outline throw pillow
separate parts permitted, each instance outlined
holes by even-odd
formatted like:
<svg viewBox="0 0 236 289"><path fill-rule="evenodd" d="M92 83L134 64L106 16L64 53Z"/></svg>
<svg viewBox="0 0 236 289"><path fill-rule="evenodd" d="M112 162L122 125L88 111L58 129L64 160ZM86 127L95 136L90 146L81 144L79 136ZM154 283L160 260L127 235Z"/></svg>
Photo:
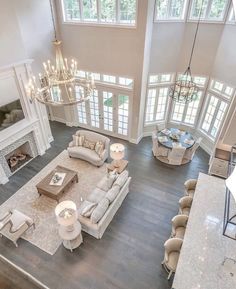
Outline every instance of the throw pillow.
<svg viewBox="0 0 236 289"><path fill-rule="evenodd" d="M95 147L95 151L99 156L100 158L102 153L104 150L104 144L102 142L98 141L98 143L97 141Z"/></svg>
<svg viewBox="0 0 236 289"><path fill-rule="evenodd" d="M73 145L76 146L82 146L84 142L84 136L74 135L73 136Z"/></svg>
<svg viewBox="0 0 236 289"><path fill-rule="evenodd" d="M87 199L89 202L98 203L105 197L106 193L106 192L98 188L95 188L87 197Z"/></svg>
<svg viewBox="0 0 236 289"><path fill-rule="evenodd" d="M79 214L85 217L90 217L93 211L97 205L98 204L85 200L84 200L79 208L78 213L79 211Z"/></svg>
<svg viewBox="0 0 236 289"><path fill-rule="evenodd" d="M111 203L113 202L119 193L120 192L120 188L117 184L116 186L114 186L107 192L106 197L109 201Z"/></svg>
<svg viewBox="0 0 236 289"><path fill-rule="evenodd" d="M103 199L99 202L97 206L92 213L90 218L92 223L94 224L98 223L101 218L103 217L109 206L109 200L106 198Z"/></svg>
<svg viewBox="0 0 236 289"><path fill-rule="evenodd" d="M93 150L95 149L95 144L97 143L93 142L90 141L86 139L85 138L83 146L86 148L90 148L88 149Z"/></svg>
<svg viewBox="0 0 236 289"><path fill-rule="evenodd" d="M82 134L80 137L79 135L78 142L78 146L83 146L83 145L85 138Z"/></svg>
<svg viewBox="0 0 236 289"><path fill-rule="evenodd" d="M124 185L128 178L128 171L126 170L122 172L117 178L114 184L114 185L118 185L120 188Z"/></svg>
<svg viewBox="0 0 236 289"><path fill-rule="evenodd" d="M106 192L111 188L113 184L116 179L116 174L112 173L110 173L108 174L102 178L102 180L97 184L97 188L101 188L100 189Z"/></svg>

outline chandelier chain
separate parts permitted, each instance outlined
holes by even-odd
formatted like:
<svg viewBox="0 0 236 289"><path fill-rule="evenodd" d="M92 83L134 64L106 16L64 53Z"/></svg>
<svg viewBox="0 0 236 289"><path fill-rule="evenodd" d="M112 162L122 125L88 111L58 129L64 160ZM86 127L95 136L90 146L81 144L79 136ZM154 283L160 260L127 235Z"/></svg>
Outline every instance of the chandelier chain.
<svg viewBox="0 0 236 289"><path fill-rule="evenodd" d="M189 64L188 65L188 69L190 69L191 64L193 55L196 42L198 32L201 18L202 11L204 2L204 0L202 0L200 9L199 14L197 25L194 37L192 48L190 56Z"/></svg>
<svg viewBox="0 0 236 289"><path fill-rule="evenodd" d="M57 33L56 29L55 20L53 8L52 0L49 0L50 4L51 16L54 32L54 36L56 41L57 41Z"/></svg>

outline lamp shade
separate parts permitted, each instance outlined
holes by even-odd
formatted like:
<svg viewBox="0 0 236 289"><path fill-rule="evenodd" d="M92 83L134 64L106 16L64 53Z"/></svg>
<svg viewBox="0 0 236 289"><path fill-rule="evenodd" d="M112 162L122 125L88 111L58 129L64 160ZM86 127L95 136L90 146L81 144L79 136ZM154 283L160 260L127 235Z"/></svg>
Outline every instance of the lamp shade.
<svg viewBox="0 0 236 289"><path fill-rule="evenodd" d="M57 222L61 225L66 227L69 226L73 225L76 221L78 216L77 215L77 210L76 205L73 201L67 200L69 201L64 201L58 204L55 209L55 214L57 218Z"/></svg>
<svg viewBox="0 0 236 289"><path fill-rule="evenodd" d="M229 177L227 178L225 182L227 187L233 196L236 202L236 166L233 171Z"/></svg>
<svg viewBox="0 0 236 289"><path fill-rule="evenodd" d="M117 143L115 143L110 146L110 157L114 160L120 160L124 158L124 154L125 148L123 144Z"/></svg>

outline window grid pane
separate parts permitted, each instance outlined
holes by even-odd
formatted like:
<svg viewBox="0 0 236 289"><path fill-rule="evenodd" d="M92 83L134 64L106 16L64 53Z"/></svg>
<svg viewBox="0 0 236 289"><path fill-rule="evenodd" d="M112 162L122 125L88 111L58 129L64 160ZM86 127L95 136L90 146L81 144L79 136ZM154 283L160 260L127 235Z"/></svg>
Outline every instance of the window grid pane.
<svg viewBox="0 0 236 289"><path fill-rule="evenodd" d="M216 137L217 134L219 129L225 113L227 108L227 103L222 101L221 102L221 103L215 119L214 122L214 123L211 130L211 135L214 137Z"/></svg>
<svg viewBox="0 0 236 289"><path fill-rule="evenodd" d="M136 12L136 0L120 0L120 23L125 24L135 24Z"/></svg>
<svg viewBox="0 0 236 289"><path fill-rule="evenodd" d="M150 122L154 121L154 111L155 105L156 93L156 89L149 89L148 92L146 108L146 122Z"/></svg>
<svg viewBox="0 0 236 289"><path fill-rule="evenodd" d="M100 0L101 10L101 22L106 22L111 23L116 22L116 0Z"/></svg>
<svg viewBox="0 0 236 289"><path fill-rule="evenodd" d="M200 90L198 93L198 99L196 99L196 100L189 103L188 102L187 109L187 110L184 121L187 124L191 124L192 126L195 122L197 114L200 101L202 94L202 93Z"/></svg>
<svg viewBox="0 0 236 289"><path fill-rule="evenodd" d="M157 104L156 119L157 121L166 119L165 118L165 114L167 105L168 97L168 88L160 88L159 91L159 93L157 97Z"/></svg>
<svg viewBox="0 0 236 289"><path fill-rule="evenodd" d="M205 117L202 125L202 129L207 132L209 131L211 125L216 109L217 105L219 100L216 97L212 96L210 97L210 101L207 108Z"/></svg>
<svg viewBox="0 0 236 289"><path fill-rule="evenodd" d="M175 102L173 111L172 120L180 122L182 121L185 105L186 104L182 103Z"/></svg>
<svg viewBox="0 0 236 289"><path fill-rule="evenodd" d="M96 22L97 20L97 1L95 0L82 0L83 10L83 18L85 21L89 21Z"/></svg>
<svg viewBox="0 0 236 289"><path fill-rule="evenodd" d="M184 18L185 11L186 7L186 0L156 0L156 20L180 20Z"/></svg>
<svg viewBox="0 0 236 289"><path fill-rule="evenodd" d="M129 97L125 95L118 95L118 133L124 135L128 136L128 125L129 107Z"/></svg>
<svg viewBox="0 0 236 289"><path fill-rule="evenodd" d="M104 128L106 130L113 131L113 94L110 92L103 92L103 110Z"/></svg>
<svg viewBox="0 0 236 289"><path fill-rule="evenodd" d="M64 9L65 19L68 21L75 20L80 20L80 11L79 0L73 0L67 1L69 0L64 0Z"/></svg>
<svg viewBox="0 0 236 289"><path fill-rule="evenodd" d="M99 128L100 124L99 119L100 121L99 114L99 110L98 95L98 91L96 90L94 90L94 92L92 96L90 98L90 110L91 124L94 128L95 127Z"/></svg>

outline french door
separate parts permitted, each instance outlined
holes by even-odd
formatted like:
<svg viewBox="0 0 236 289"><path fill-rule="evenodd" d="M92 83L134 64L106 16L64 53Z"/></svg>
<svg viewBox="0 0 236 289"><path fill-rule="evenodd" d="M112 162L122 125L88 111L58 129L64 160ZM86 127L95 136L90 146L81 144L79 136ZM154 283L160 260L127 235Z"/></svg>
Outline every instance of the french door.
<svg viewBox="0 0 236 289"><path fill-rule="evenodd" d="M114 89L99 88L94 90L94 94L90 98L90 100L84 103L78 104L77 109L77 121L79 126L92 129L98 131L121 138L127 139L129 138L130 124L130 108L131 94L128 93L130 92Z"/></svg>

